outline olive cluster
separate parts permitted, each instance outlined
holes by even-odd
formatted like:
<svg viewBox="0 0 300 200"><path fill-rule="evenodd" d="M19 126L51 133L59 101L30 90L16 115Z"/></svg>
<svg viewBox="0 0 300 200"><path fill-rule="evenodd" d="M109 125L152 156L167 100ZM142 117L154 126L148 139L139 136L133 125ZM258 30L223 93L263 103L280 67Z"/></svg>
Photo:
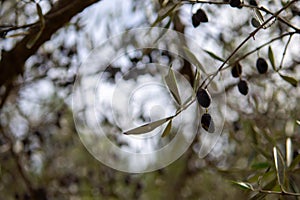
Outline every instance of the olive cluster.
<svg viewBox="0 0 300 200"><path fill-rule="evenodd" d="M196 95L197 96L197 100L200 106L201 106L204 108L206 108L206 113L203 114L201 118L201 122L202 128L206 130L207 132L212 133L215 131L214 121L209 113L207 113L207 108L210 106L211 102L211 97L207 89L199 88Z"/></svg>
<svg viewBox="0 0 300 200"><path fill-rule="evenodd" d="M248 94L249 89L247 81L242 79L241 77L242 73L242 67L240 63L238 62L234 64L231 70L231 73L234 78L240 78L240 80L237 86L238 86L238 89L241 94L246 95ZM256 68L259 74L264 74L267 72L268 68L268 64L264 58L260 57L259 57L256 62Z"/></svg>

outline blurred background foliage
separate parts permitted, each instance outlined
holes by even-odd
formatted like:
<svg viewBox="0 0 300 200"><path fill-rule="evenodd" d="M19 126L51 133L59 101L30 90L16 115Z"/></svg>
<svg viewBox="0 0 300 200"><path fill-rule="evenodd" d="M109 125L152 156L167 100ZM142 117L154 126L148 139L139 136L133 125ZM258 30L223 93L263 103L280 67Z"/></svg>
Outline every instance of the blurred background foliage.
<svg viewBox="0 0 300 200"><path fill-rule="evenodd" d="M113 35L130 28L156 26L172 29L185 34L197 41L202 48L210 51L225 60L245 38L254 30L251 21L255 16L249 1L245 1L242 9L231 7L227 1L215 1L209 2L158 0L137 1L103 0L93 5L74 17L53 35L50 40L41 45L36 52L27 59L22 73L11 80L11 84L2 84L0 90L1 97L0 128L0 199L233 199L296 199L300 198L289 193L300 193L300 121L300 90L281 78L278 73L291 76L296 80L300 79L299 33L300 17L300 1L296 1L279 15L287 24L278 18L270 27L261 30L238 51L229 62L227 69L222 71L226 100L227 110L224 114L225 122L221 138L215 149L206 158L199 158L195 150L201 139L199 135L182 157L167 167L153 172L142 174L130 174L114 170L105 166L91 156L80 141L74 125L71 101L73 84L80 64L90 51L101 42ZM42 19L36 8L37 2L44 15L60 1L50 0L33 1L21 0L0 0L0 45L2 52L8 52L20 42L34 22ZM131 67L144 62L154 63L163 58L169 63L175 60L174 56L155 50L149 50L136 57L128 57ZM240 95L236 86L238 80L231 77L230 67L238 58L243 70L242 78L247 80L250 89L247 96ZM267 8L270 12L260 11L266 20L290 1L258 1L258 7ZM222 63L200 49L199 52L193 52L209 72L216 70ZM190 63L181 60L177 70L193 82L195 70ZM192 15L200 8L204 10L209 21L194 29L192 23ZM255 66L257 57L264 57L270 66L267 74L258 75ZM118 75L126 73L121 66L113 66L108 72L111 82ZM270 45L273 51L277 68L272 70L268 49ZM278 157L277 168L274 159L274 153ZM281 36L286 33L293 35L288 43L289 35ZM242 56L253 50L253 53L246 57ZM284 59L280 68L282 55ZM256 48L266 43L264 47Z"/></svg>

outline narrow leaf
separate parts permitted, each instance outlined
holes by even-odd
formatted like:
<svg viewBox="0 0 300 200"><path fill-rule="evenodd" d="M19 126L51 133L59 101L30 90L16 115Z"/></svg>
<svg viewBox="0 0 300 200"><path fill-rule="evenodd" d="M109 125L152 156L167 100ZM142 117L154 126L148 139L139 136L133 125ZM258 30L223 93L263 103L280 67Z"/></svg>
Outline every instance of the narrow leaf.
<svg viewBox="0 0 300 200"><path fill-rule="evenodd" d="M268 56L271 63L272 67L274 71L278 71L276 69L275 63L274 56L271 46L269 46L268 52Z"/></svg>
<svg viewBox="0 0 300 200"><path fill-rule="evenodd" d="M285 177L285 166L284 161L282 156L278 151L276 147L273 147L273 153L275 166L277 174L278 182L281 187L281 189L283 189Z"/></svg>
<svg viewBox="0 0 300 200"><path fill-rule="evenodd" d="M267 130L262 130L259 132L263 134L262 135L266 138L264 139L267 139L269 143L270 143L274 146L276 146L276 142L274 138L272 136L272 134L271 134L269 129L265 129ZM256 126L253 128L258 129Z"/></svg>
<svg viewBox="0 0 300 200"><path fill-rule="evenodd" d="M242 189L247 190L252 190L253 191L254 190L251 184L246 182L234 181L232 181L233 184L238 186Z"/></svg>
<svg viewBox="0 0 300 200"><path fill-rule="evenodd" d="M291 163L289 167L289 169L292 169L300 163L300 154L296 156Z"/></svg>
<svg viewBox="0 0 300 200"><path fill-rule="evenodd" d="M295 78L288 76L284 76L286 75L279 74L283 80L284 80L292 85L292 86L297 87L298 82Z"/></svg>
<svg viewBox="0 0 300 200"><path fill-rule="evenodd" d="M149 132L153 130L166 122L174 117L175 116L171 116L166 118L165 118L155 121L145 124L136 128L134 128L125 132L123 133L127 135L134 134L140 134Z"/></svg>
<svg viewBox="0 0 300 200"><path fill-rule="evenodd" d="M300 120L296 120L296 122L299 126L300 124Z"/></svg>
<svg viewBox="0 0 300 200"><path fill-rule="evenodd" d="M168 74L165 77L165 81L168 88L174 98L179 105L181 105L181 101L178 88L177 85L177 84L174 72L172 68L170 66Z"/></svg>
<svg viewBox="0 0 300 200"><path fill-rule="evenodd" d="M212 52L207 50L204 50L207 54L213 58L222 62L226 61Z"/></svg>
<svg viewBox="0 0 300 200"><path fill-rule="evenodd" d="M163 132L162 137L161 135L162 138L166 136L170 133L172 126L172 120L170 120Z"/></svg>
<svg viewBox="0 0 300 200"><path fill-rule="evenodd" d="M287 138L286 141L286 164L288 168L292 162L293 158L293 150L291 138Z"/></svg>
<svg viewBox="0 0 300 200"><path fill-rule="evenodd" d="M159 40L163 38L163 37L167 32L168 31L171 24L172 20L173 17L171 16L169 20L168 21L168 22L163 29L157 38L153 43L154 44L156 44Z"/></svg>
<svg viewBox="0 0 300 200"><path fill-rule="evenodd" d="M258 9L254 9L255 15L258 20L260 24L260 25L264 23L264 19L261 13Z"/></svg>
<svg viewBox="0 0 300 200"><path fill-rule="evenodd" d="M31 49L40 37L41 36L43 31L45 27L45 19L43 15L42 10L39 4L37 2L36 7L40 22L40 29L35 36L34 36L27 42L26 47L29 49Z"/></svg>
<svg viewBox="0 0 300 200"><path fill-rule="evenodd" d="M267 168L271 165L267 162L258 162L260 163L255 163L251 165L252 170L253 169L258 169L256 170L263 169Z"/></svg>
<svg viewBox="0 0 300 200"><path fill-rule="evenodd" d="M196 92L197 91L200 84L200 80L201 76L200 72L196 69L196 73L193 85L194 92Z"/></svg>
<svg viewBox="0 0 300 200"><path fill-rule="evenodd" d="M152 27L156 26L156 25L168 16L171 15L172 12L176 9L179 4L179 3L175 4L173 6L169 7L165 10L162 11L162 13L159 13L157 18L153 23L151 26Z"/></svg>
<svg viewBox="0 0 300 200"><path fill-rule="evenodd" d="M203 66L199 61L194 54L194 53L191 52L188 47L184 46L183 49L185 54L188 58L191 63L195 65L198 70L199 71L203 72L206 76L207 74L204 67Z"/></svg>

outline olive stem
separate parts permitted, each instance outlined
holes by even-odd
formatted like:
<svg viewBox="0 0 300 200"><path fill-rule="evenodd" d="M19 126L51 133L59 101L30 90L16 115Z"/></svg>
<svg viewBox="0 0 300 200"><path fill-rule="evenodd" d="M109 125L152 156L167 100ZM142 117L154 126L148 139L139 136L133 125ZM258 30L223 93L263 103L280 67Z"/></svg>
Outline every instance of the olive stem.
<svg viewBox="0 0 300 200"><path fill-rule="evenodd" d="M286 53L288 47L290 43L291 39L293 35L290 35L290 36L285 46L282 56L281 63L280 61L279 69L276 71L279 71L282 67L283 63Z"/></svg>

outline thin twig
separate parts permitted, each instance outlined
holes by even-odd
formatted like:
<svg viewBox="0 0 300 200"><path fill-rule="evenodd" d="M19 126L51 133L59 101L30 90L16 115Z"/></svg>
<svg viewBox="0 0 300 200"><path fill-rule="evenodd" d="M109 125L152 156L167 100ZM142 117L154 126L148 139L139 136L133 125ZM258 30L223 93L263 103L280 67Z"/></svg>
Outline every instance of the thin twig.
<svg viewBox="0 0 300 200"><path fill-rule="evenodd" d="M198 3L209 4L222 5L226 5L230 3L228 2L224 2L218 1L220 2L212 1L198 0L182 0L183 3L195 4Z"/></svg>
<svg viewBox="0 0 300 200"><path fill-rule="evenodd" d="M245 58L259 50L264 47L270 44L279 39L281 39L287 36L291 36L295 34L297 32L290 32L286 33L274 38L263 44L255 48L254 50L250 51L239 58L234 62L237 62L244 59Z"/></svg>
<svg viewBox="0 0 300 200"><path fill-rule="evenodd" d="M32 26L37 25L40 23L38 22L34 22L36 23L27 24L19 26L9 26L8 28L4 28L2 29L1 27L0 34L3 33L7 33L7 32L16 30L21 29L32 27Z"/></svg>
<svg viewBox="0 0 300 200"><path fill-rule="evenodd" d="M209 80L205 87L206 88L210 83L222 69L225 65L239 50L242 47L248 42L248 40L255 36L256 33L261 29L269 22L274 18L278 16L279 14L290 6L294 3L300 0L292 0L290 2L275 13L263 23L257 28L249 34L227 58L221 65L216 72L211 75L212 76L207 76L201 84L200 87L201 87L205 84L206 80L210 79Z"/></svg>
<svg viewBox="0 0 300 200"><path fill-rule="evenodd" d="M300 196L300 193L296 193L284 191L274 191L259 189L254 189L253 191L261 193L271 194L284 195L299 196Z"/></svg>
<svg viewBox="0 0 300 200"><path fill-rule="evenodd" d="M281 61L279 67L278 71L279 70L282 68L283 63L286 53L287 49L293 35L290 35L290 36L286 44L283 52Z"/></svg>
<svg viewBox="0 0 300 200"><path fill-rule="evenodd" d="M228 2L218 2L214 1L196 0L183 0L183 4L184 3L196 4L195 3L209 4L222 5L226 5L230 3ZM262 6L255 6L247 4L241 4L241 7L251 8L253 9L257 9L267 13L268 14L274 15L274 13ZM300 28L297 27L287 21L283 18L279 16L277 16L277 19L281 22L294 29L295 31L300 32Z"/></svg>

